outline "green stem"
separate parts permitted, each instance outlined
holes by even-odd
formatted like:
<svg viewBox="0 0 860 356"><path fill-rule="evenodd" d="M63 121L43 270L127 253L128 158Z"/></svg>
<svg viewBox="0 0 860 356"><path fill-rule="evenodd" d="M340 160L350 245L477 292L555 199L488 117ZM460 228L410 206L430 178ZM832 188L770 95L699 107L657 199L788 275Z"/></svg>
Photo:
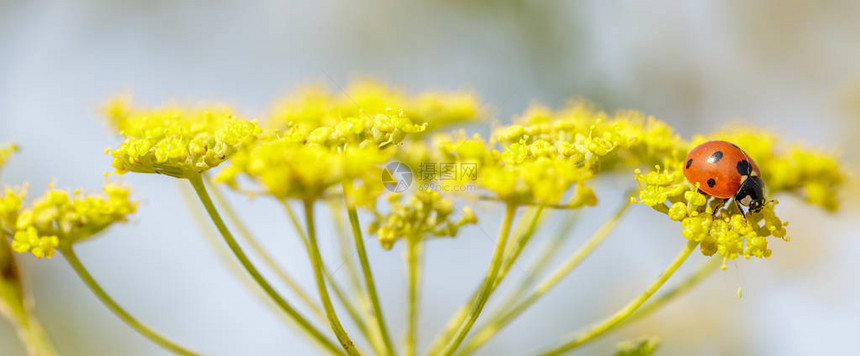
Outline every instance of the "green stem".
<svg viewBox="0 0 860 356"><path fill-rule="evenodd" d="M4 316L12 323L16 330L19 339L25 347L29 356L52 356L56 354L53 344L36 316L34 310L33 300L24 287L21 275L9 244L5 242L6 236L0 235L0 315Z"/></svg>
<svg viewBox="0 0 860 356"><path fill-rule="evenodd" d="M35 312L28 306L26 318L23 323L18 324L18 329L19 339L24 343L28 355L33 356L51 356L57 354L51 341L38 319L35 317Z"/></svg>
<svg viewBox="0 0 860 356"><path fill-rule="evenodd" d="M321 259L323 275L326 280L338 299L345 308L351 319L359 329L360 333L369 340L371 345L377 353L381 350L370 334L370 330L365 321L366 316L362 316L358 307L356 307L331 274L326 266L325 262ZM307 236L299 223L295 213L287 201L281 199L281 203L287 213L288 217L298 234L304 246L309 257L313 253Z"/></svg>
<svg viewBox="0 0 860 356"><path fill-rule="evenodd" d="M420 283L422 276L422 263L423 249L421 236L406 237L407 251L408 279L408 318L406 335L405 340L405 355L412 356L416 355L418 338L418 318L421 292Z"/></svg>
<svg viewBox="0 0 860 356"><path fill-rule="evenodd" d="M348 273L350 287L352 288L354 293L358 294L362 300L362 304L366 304L366 309L370 310L369 301L366 301L366 297L362 283L358 271L359 269L358 264L353 255L350 246L352 243L350 239L351 233L346 226L344 217L337 200L329 200L328 207L331 212L338 241L339 253L346 269Z"/></svg>
<svg viewBox="0 0 860 356"><path fill-rule="evenodd" d="M643 306L627 319L622 322L622 326L628 324L645 317L658 310L680 295L682 295L697 285L721 266L722 262L722 258L712 258L698 268L699 269L674 288L665 292L655 299Z"/></svg>
<svg viewBox="0 0 860 356"><path fill-rule="evenodd" d="M367 290L367 294L370 300L371 304L379 331L389 355L395 355L393 344L385 321L383 311L379 299L378 294L369 261L366 250L363 236L356 208L348 196L351 192L351 187L350 183L343 182L344 198L350 223L353 231L353 238Z"/></svg>
<svg viewBox="0 0 860 356"><path fill-rule="evenodd" d="M308 334L325 349L330 352L336 354L340 353L339 348L331 341L319 330L315 327L275 290L248 258L227 227L214 205L206 189L201 176L197 175L189 178L190 182L209 215L215 225L230 249L245 269L270 298Z"/></svg>
<svg viewBox="0 0 860 356"><path fill-rule="evenodd" d="M512 288L512 293L504 302L500 303L499 312L512 305L517 301L532 287L539 277L562 250L562 245L573 229L574 225L577 220L578 214L569 214L571 215L563 219L562 223L557 229L553 237L543 248L538 254L537 258L534 259L532 265L527 270L527 274L516 287ZM491 321L496 318L490 318Z"/></svg>
<svg viewBox="0 0 860 356"><path fill-rule="evenodd" d="M543 210L543 206L526 213L520 223L528 221L528 226L525 231L520 234L516 234L516 238L513 243L506 246L504 254L504 260L492 287L493 292L509 270L534 232ZM470 305L464 305L459 309L449 321L445 329L435 340L431 348L430 354L438 354L446 344L454 335L458 331L458 327L465 321L469 311ZM480 291L476 290L472 296L471 300L477 298ZM521 230L518 223L517 231Z"/></svg>
<svg viewBox="0 0 860 356"><path fill-rule="evenodd" d="M193 219L203 234L207 242L216 253L220 259L243 285L243 286L276 314L281 317L292 327L296 326L287 315L281 313L277 305L271 302L269 297L259 288L254 280L249 276L241 265L235 258L230 250L223 244L221 236L217 230L213 227L207 214L199 203L195 193L192 188L187 186L184 181L176 181L180 184L179 188L182 197ZM326 322L325 316L319 308L319 315L322 322Z"/></svg>
<svg viewBox="0 0 860 356"><path fill-rule="evenodd" d="M528 219L529 225L523 233L515 235L517 236L515 243L506 252L503 264L493 285L494 290L502 281L507 274L507 273L516 261L535 232L537 226L543 215L544 206L538 206L532 213L531 219Z"/></svg>
<svg viewBox="0 0 860 356"><path fill-rule="evenodd" d="M335 228L338 241L339 252L347 273L352 293L356 296L358 307L362 314L361 324L365 326L362 332L368 340L376 353L380 355L390 354L385 345L381 334L378 327L369 328L368 322L375 326L378 324L371 322L375 319L372 307L358 272L359 268L358 263L355 259L352 253L352 247L351 234L345 223L343 213L339 206L340 200L327 200L329 210L331 213Z"/></svg>
<svg viewBox="0 0 860 356"><path fill-rule="evenodd" d="M485 326L481 328L464 348L463 354L471 353L487 342L512 321L549 291L568 275L589 255L596 249L614 228L631 205L629 201L625 201L612 217L601 226L587 242L565 261L562 265L558 267L535 288L526 298L509 309L498 314Z"/></svg>
<svg viewBox="0 0 860 356"><path fill-rule="evenodd" d="M204 178L204 183L210 186L211 195L220 207L226 216L251 248L285 285L318 317L324 321L325 317L324 313L319 306L315 302L304 290L275 260L258 241L222 194L217 187L213 187L208 184L208 180Z"/></svg>
<svg viewBox="0 0 860 356"><path fill-rule="evenodd" d="M655 293L677 270L686 260L689 256L698 246L698 242L692 241L688 241L684 247L656 280L649 285L646 290L620 310L602 322L596 325L585 332L562 344L539 354L543 356L559 355L595 339L603 335L608 331L622 322L633 313Z"/></svg>
<svg viewBox="0 0 860 356"><path fill-rule="evenodd" d="M507 203L504 218L494 252L490 262L490 266L471 308L466 317L464 324L460 326L457 332L451 341L443 351L442 355L447 356L451 355L456 351L467 335L476 321L493 291L493 287L495 283L498 273L502 265L505 249L517 206L513 204Z"/></svg>
<svg viewBox="0 0 860 356"><path fill-rule="evenodd" d="M342 347L349 355L360 355L356 349L354 343L350 338L344 329L337 315L330 297L328 293L326 282L323 273L322 261L319 247L316 236L313 211L314 213L313 200L303 200L303 202L309 246L310 257L313 267L319 295L331 327Z"/></svg>
<svg viewBox="0 0 860 356"><path fill-rule="evenodd" d="M137 320L110 297L100 286L90 274L80 261L74 251L71 247L67 247L60 250L69 264L87 286L100 300L105 305L118 317L132 328L158 345L174 353L182 355L196 355L198 354L185 348L173 342L162 336Z"/></svg>

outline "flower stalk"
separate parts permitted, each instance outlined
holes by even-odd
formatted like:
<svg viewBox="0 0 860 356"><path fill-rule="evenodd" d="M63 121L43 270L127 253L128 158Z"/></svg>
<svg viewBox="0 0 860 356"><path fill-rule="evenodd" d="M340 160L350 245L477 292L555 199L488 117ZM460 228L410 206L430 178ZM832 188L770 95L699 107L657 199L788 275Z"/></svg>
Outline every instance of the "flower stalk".
<svg viewBox="0 0 860 356"><path fill-rule="evenodd" d="M367 254L363 235L358 217L357 211L349 196L352 192L352 187L351 183L343 182L344 199L350 224L352 230L354 242L365 284L367 291L367 295L371 303L372 308L378 331L389 355L395 355L394 347L386 323L381 305Z"/></svg>
<svg viewBox="0 0 860 356"><path fill-rule="evenodd" d="M382 346L374 340L369 328L365 320L371 317L365 313L360 313L359 310L363 310L355 305L351 297L347 294L334 277L326 266L325 262L321 258L323 276L337 298L346 310L351 319L362 334L367 338L371 345L378 354L382 351ZM310 257L312 253L308 237L301 226L295 213L289 203L285 200L280 201L304 246L311 262ZM328 323L328 318L324 313L325 322ZM312 262L312 269L314 267Z"/></svg>
<svg viewBox="0 0 860 356"><path fill-rule="evenodd" d="M603 224L599 230L594 233L584 245L573 254L561 265L540 283L526 298L491 318L489 323L478 331L473 339L464 347L463 354L468 354L476 350L493 337L503 328L526 310L554 287L569 274L588 256L598 247L615 227L631 205L626 200L610 219Z"/></svg>
<svg viewBox="0 0 860 356"><path fill-rule="evenodd" d="M323 265L315 230L313 200L308 199L303 201L303 205L306 221L307 235L310 248L308 250L313 268L319 295L331 327L342 347L347 354L352 355L361 355L356 349L354 343L344 329L337 315L330 297L328 291L323 271Z"/></svg>
<svg viewBox="0 0 860 356"><path fill-rule="evenodd" d="M302 315L272 287L250 260L227 227L213 203L205 186L201 175L197 174L188 178L198 197L215 225L230 249L245 269L270 298L277 304L279 308L294 320L299 326L304 331L315 341L327 351L334 354L340 353L340 349Z"/></svg>
<svg viewBox="0 0 860 356"><path fill-rule="evenodd" d="M541 356L559 355L593 340L603 335L608 331L621 323L632 314L654 294L677 270L686 260L699 244L695 241L688 241L683 248L676 256L666 269L660 274L658 278L649 285L646 290L620 310L605 320L567 342L563 342L558 346L546 351L540 353Z"/></svg>
<svg viewBox="0 0 860 356"><path fill-rule="evenodd" d="M665 292L655 299L644 305L640 308L628 318L623 321L621 325L625 325L641 319L660 309L674 299L684 294L696 286L705 279L711 275L722 265L722 260L718 258L713 258L701 265L697 271L689 276L675 287Z"/></svg>
<svg viewBox="0 0 860 356"><path fill-rule="evenodd" d="M230 221L254 253L256 253L262 260L289 289L316 315L324 319L324 314L320 307L288 273L275 260L260 244L257 239L251 232L217 187L213 187L204 174L204 182L210 189L211 195L220 207L229 221Z"/></svg>
<svg viewBox="0 0 860 356"><path fill-rule="evenodd" d="M55 348L35 314L33 302L31 297L24 288L21 274L10 247L4 241L0 243L0 314L6 317L16 329L19 339L25 347L29 356L51 356L56 354Z"/></svg>
<svg viewBox="0 0 860 356"><path fill-rule="evenodd" d="M511 227L517 207L517 205L512 203L506 203L505 212L499 235L490 264L488 271L466 317L464 322L458 329L452 340L448 344L441 354L446 356L451 355L456 351L467 335L476 321L493 291L493 287L504 260L504 253L510 233Z"/></svg>
<svg viewBox="0 0 860 356"><path fill-rule="evenodd" d="M541 219L544 206L537 207L539 208L528 210L514 231L519 231L522 224L527 222L528 225L522 233L516 234L517 236L505 249L502 265L492 286L494 292L515 261L530 238L535 232L538 221ZM457 330L457 326L461 325L464 321L469 310L469 305L464 305L456 312L454 317L450 320L444 332L439 336L434 344L432 353L439 352L448 340L452 338ZM472 298L476 298L478 292L477 290Z"/></svg>
<svg viewBox="0 0 860 356"><path fill-rule="evenodd" d="M579 215L567 212L567 216L558 227L550 241L546 243L542 249L534 259L532 265L526 269L526 274L516 287L512 288L512 292L507 299L499 304L502 309L508 306L514 305L534 284L549 265L562 250L562 245L573 229ZM494 321L494 318L489 319Z"/></svg>
<svg viewBox="0 0 860 356"><path fill-rule="evenodd" d="M72 268L89 289L95 294L102 303L124 322L136 331L160 346L174 353L181 355L199 355L197 353L177 344L156 332L136 319L116 302L96 281L81 262L71 246L60 247L61 253Z"/></svg>
<svg viewBox="0 0 860 356"><path fill-rule="evenodd" d="M405 355L410 356L416 355L418 338L418 319L420 304L420 295L421 291L420 284L422 277L423 243L420 236L411 236L406 238L406 252L408 283L408 306L407 329L405 339Z"/></svg>

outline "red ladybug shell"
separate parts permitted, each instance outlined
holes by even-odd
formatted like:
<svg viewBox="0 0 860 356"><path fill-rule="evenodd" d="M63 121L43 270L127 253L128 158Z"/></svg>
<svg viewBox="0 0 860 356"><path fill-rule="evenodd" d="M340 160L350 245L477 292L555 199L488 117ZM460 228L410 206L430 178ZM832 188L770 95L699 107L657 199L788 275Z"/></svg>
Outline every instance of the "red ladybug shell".
<svg viewBox="0 0 860 356"><path fill-rule="evenodd" d="M727 199L732 197L736 194L747 175L756 176L761 176L760 170L753 160L742 150L734 144L724 141L709 141L698 146L690 152L684 162L684 174L689 181L694 184L698 183L701 191L711 196L722 199Z"/></svg>

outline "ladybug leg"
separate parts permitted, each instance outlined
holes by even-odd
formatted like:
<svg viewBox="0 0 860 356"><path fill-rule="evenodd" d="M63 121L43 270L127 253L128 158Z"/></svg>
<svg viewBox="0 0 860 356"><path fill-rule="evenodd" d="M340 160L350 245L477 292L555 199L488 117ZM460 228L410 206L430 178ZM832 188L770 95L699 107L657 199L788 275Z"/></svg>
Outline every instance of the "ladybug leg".
<svg viewBox="0 0 860 356"><path fill-rule="evenodd" d="M718 202L714 204L712 214L712 218L715 218L717 214L726 203L728 200L726 199L714 198L714 202Z"/></svg>
<svg viewBox="0 0 860 356"><path fill-rule="evenodd" d="M740 204L737 200L738 199L734 199L734 202L739 211L741 212L746 222L750 222L748 220L748 213L743 210L741 205Z"/></svg>

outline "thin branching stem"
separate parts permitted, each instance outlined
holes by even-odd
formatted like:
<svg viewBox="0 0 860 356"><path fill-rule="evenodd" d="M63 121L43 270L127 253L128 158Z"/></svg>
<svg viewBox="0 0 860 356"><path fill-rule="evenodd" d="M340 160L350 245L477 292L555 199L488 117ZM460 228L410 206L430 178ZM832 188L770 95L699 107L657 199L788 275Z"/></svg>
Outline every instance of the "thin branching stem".
<svg viewBox="0 0 860 356"><path fill-rule="evenodd" d="M410 236L405 239L407 247L407 254L408 293L407 329L405 339L405 355L409 356L413 356L417 354L418 332L418 321L420 302L423 256L423 242L420 236Z"/></svg>
<svg viewBox="0 0 860 356"><path fill-rule="evenodd" d="M309 252L319 295L333 332L346 353L350 355L360 355L351 339L343 327L341 322L338 317L328 292L326 281L323 274L322 259L320 253L319 245L316 237L313 200L304 200L303 205L306 221L307 235L310 248Z"/></svg>
<svg viewBox="0 0 860 356"><path fill-rule="evenodd" d="M610 219L603 224L584 244L529 293L527 297L513 306L496 314L485 326L480 329L464 348L463 354L467 354L476 350L492 338L507 325L558 284L562 279L568 275L588 256L598 247L618 223L630 206L629 201L625 201Z"/></svg>
<svg viewBox="0 0 860 356"><path fill-rule="evenodd" d="M160 346L174 353L181 355L198 355L197 353L175 343L151 329L135 318L116 302L98 283L92 276L81 262L73 249L69 246L61 249L62 254L75 272L86 285L98 298L111 311L124 322L136 331Z"/></svg>
<svg viewBox="0 0 860 356"><path fill-rule="evenodd" d="M41 356L52 356L56 354L54 346L35 313L32 297L25 288L22 280L22 276L10 246L6 241L4 234L0 232L0 315L4 316L12 323L16 330L19 339L25 347L28 355Z"/></svg>
<svg viewBox="0 0 860 356"><path fill-rule="evenodd" d="M230 249L245 269L254 280L277 305L284 312L294 320L299 326L304 331L315 341L327 351L335 354L339 354L340 350L337 345L330 340L318 329L303 316L287 301L282 297L262 275L256 267L250 260L227 227L212 201L200 175L196 175L189 178L191 184L210 217Z"/></svg>
<svg viewBox="0 0 860 356"><path fill-rule="evenodd" d="M644 305L628 318L623 321L620 325L625 325L636 321L646 317L666 305L674 299L686 293L709 276L722 265L722 258L712 258L704 263L693 273L675 287L665 292L653 300Z"/></svg>
<svg viewBox="0 0 860 356"><path fill-rule="evenodd" d="M351 183L343 182L344 199L347 209L348 216L353 234L353 239L367 290L367 294L370 300L378 330L385 346L390 356L395 354L393 343L390 336L379 299L378 294L364 243L364 239L361 228L356 208L348 196L352 189Z"/></svg>
<svg viewBox="0 0 860 356"><path fill-rule="evenodd" d="M282 313L278 306L271 302L270 298L258 287L256 283L248 274L237 260L228 247L224 246L220 233L215 229L203 207L199 203L197 198L192 188L187 186L184 181L177 181L182 198L191 215L207 242L216 253L218 257L228 268L246 289L250 292L264 304L278 315L292 327L297 327L288 316ZM319 318L321 322L326 323L325 317L320 308Z"/></svg>
<svg viewBox="0 0 860 356"><path fill-rule="evenodd" d="M327 201L329 209L331 213L338 241L339 252L341 259L343 265L347 271L347 275L349 282L350 291L357 301L357 308L363 317L361 321L365 325L366 331L362 331L377 354L382 355L390 354L385 345L377 323L373 322L375 319L372 306L363 283L359 274L359 269L358 262L353 253L353 247L351 227L346 224L348 220L344 216L340 206L341 200L335 200L329 199Z"/></svg>
<svg viewBox="0 0 860 356"><path fill-rule="evenodd" d="M382 347L375 342L366 321L368 314L359 312L362 309L354 305L352 299L344 290L329 270L324 260L320 259L324 277L334 293L336 297L346 310L351 319L355 324L361 334L366 338L377 353L381 353ZM294 227L310 258L312 253L308 238L298 220L294 211L289 203L285 200L280 200L281 204L284 208L291 223Z"/></svg>
<svg viewBox="0 0 860 356"><path fill-rule="evenodd" d="M562 250L561 246L569 235L578 219L578 214L570 213L565 213L570 215L562 220L562 224L558 226L552 238L544 246L533 260L531 266L526 269L526 274L516 287L511 288L511 294L507 297L505 301L499 303L498 311L502 311L506 308L514 305L537 281L539 277ZM493 321L496 318L488 318Z"/></svg>
<svg viewBox="0 0 860 356"><path fill-rule="evenodd" d="M522 221L529 221L525 231L517 235L516 239L506 251L504 261L497 277L493 285L493 289L497 288L519 257L522 252L536 231L538 225L543 218L544 206L539 206L533 209L530 219L525 219Z"/></svg>
<svg viewBox="0 0 860 356"><path fill-rule="evenodd" d="M528 223L528 225L522 233L516 235L515 239L505 247L504 258L501 267L495 280L491 286L493 292L512 266L522 249L536 230L537 223L542 215L543 207L538 207L527 212L517 225L516 231L522 231L520 224ZM470 305L463 305L456 311L454 315L449 321L444 330L436 339L431 347L430 354L438 354L446 344L454 335L458 331L458 327L464 323L469 311ZM477 298L480 289L473 293L471 300Z"/></svg>
<svg viewBox="0 0 860 356"><path fill-rule="evenodd" d="M558 355L574 349L603 335L618 325L631 315L655 293L677 270L686 260L699 244L695 241L689 241L662 273L642 293L613 315L579 335L574 337L568 341L563 342L549 350L540 353L541 356L547 356Z"/></svg>
<svg viewBox="0 0 860 356"><path fill-rule="evenodd" d="M283 267L279 264L274 259L259 242L223 195L218 188L208 184L208 179L204 175L204 182L210 189L211 195L220 207L226 217L233 225L254 253L258 255L269 269L273 271L276 276L319 318L324 321L326 320L324 313L320 307Z"/></svg>
<svg viewBox="0 0 860 356"><path fill-rule="evenodd" d="M505 213L499 235L490 264L489 268L476 297L472 303L464 322L460 327L441 354L447 356L451 355L456 351L463 341L480 315L489 298L493 291L493 287L504 260L504 253L509 236L517 205L510 203L506 204Z"/></svg>
<svg viewBox="0 0 860 356"><path fill-rule="evenodd" d="M356 294L362 298L362 304L367 304L365 308L370 309L369 301L365 301L367 297L363 287L359 273L359 266L352 252L351 230L346 223L347 219L344 216L338 200L327 200L328 208L331 213L338 242L339 252L342 261L347 272L350 286Z"/></svg>

